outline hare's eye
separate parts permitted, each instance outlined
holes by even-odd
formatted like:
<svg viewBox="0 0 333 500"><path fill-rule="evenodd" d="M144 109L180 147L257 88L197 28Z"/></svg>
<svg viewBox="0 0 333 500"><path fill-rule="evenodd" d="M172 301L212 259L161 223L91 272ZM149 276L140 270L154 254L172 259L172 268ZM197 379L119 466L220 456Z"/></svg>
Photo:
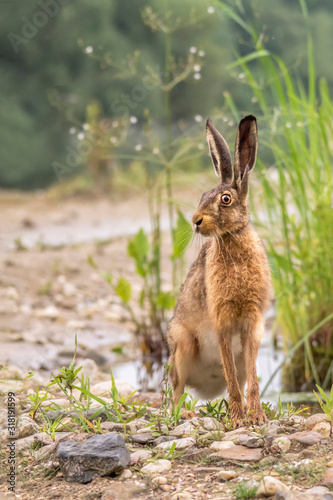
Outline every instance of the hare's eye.
<svg viewBox="0 0 333 500"><path fill-rule="evenodd" d="M230 195L225 193L226 194L222 194L221 199L222 203L226 205L229 205L231 202L231 197Z"/></svg>

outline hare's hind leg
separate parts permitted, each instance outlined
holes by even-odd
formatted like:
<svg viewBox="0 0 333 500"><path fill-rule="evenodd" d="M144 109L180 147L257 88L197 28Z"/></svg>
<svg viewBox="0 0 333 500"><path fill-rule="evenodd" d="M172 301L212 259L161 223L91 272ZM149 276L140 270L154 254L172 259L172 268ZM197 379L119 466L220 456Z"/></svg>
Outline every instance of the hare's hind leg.
<svg viewBox="0 0 333 500"><path fill-rule="evenodd" d="M196 353L196 346L194 338L186 329L184 326L178 324L176 325L172 325L168 333L168 337L172 338L172 353L169 360L169 365L173 365L170 372L170 377L173 388L173 398L174 404L177 404L184 391L189 373L190 367Z"/></svg>
<svg viewBox="0 0 333 500"><path fill-rule="evenodd" d="M256 364L260 342L263 334L264 328L263 318L260 317L252 320L249 324L249 328L243 332L243 349L245 357L245 363L247 375L247 381L248 385L247 390L247 402L249 414L249 422L253 424L263 424L266 419L267 419L265 413L262 409L260 401L258 377L257 376L257 368Z"/></svg>

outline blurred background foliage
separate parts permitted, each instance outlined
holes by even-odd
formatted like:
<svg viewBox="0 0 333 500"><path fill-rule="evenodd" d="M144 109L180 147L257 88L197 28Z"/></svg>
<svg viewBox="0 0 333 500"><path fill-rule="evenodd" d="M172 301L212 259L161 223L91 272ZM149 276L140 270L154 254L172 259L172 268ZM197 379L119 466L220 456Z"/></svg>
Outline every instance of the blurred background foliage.
<svg viewBox="0 0 333 500"><path fill-rule="evenodd" d="M224 92L230 92L237 109L244 113L250 111L249 103L253 95L251 88L245 85L238 72L226 69L236 56L252 53L253 46L249 33L218 8L218 3L194 0L175 1L137 0L133 2L96 0L92 3L85 0L46 0L34 1L9 0L1 2L0 29L1 33L0 84L0 130L2 141L0 152L0 186L8 188L34 189L44 187L58 180L51 163L64 160L67 146L72 144L73 138L69 133L70 128L86 120L88 105L95 100L99 102L101 116L115 117L121 106L113 104L125 95L130 95L133 87L141 84L148 67L163 71L165 42L162 30L153 28L142 14L147 7L158 13L168 11L172 12L172 51L176 61L185 60L192 46L205 53L198 76L180 83L171 93L171 112L174 134L178 133L184 123L193 124L195 115L212 115L224 106ZM231 8L257 31L265 48L280 56L295 75L307 85L306 28L299 3L282 0L267 2L263 0L229 0ZM333 84L333 68L331 64L332 10L331 0L309 0L308 6L313 34L318 75L325 77L331 89ZM163 134L164 116L160 112L165 103L162 93L154 90L141 102L136 102L131 112L141 121L147 108L155 122L154 128ZM261 78L258 67L257 79ZM177 30L177 19L181 20ZM193 14L193 22L188 22Z"/></svg>

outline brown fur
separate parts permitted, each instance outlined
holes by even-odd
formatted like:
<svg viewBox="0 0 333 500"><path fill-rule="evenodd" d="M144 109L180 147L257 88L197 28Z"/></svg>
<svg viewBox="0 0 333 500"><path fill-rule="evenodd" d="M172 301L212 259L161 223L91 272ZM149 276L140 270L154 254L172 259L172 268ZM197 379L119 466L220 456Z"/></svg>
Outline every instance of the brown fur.
<svg viewBox="0 0 333 500"><path fill-rule="evenodd" d="M263 314L267 306L270 280L270 271L264 248L257 234L249 224L248 195L248 177L255 164L257 147L257 136L256 119L251 115L240 121L235 148L235 159L233 169L229 147L208 118L207 123L207 137L213 163L221 181L220 185L203 195L198 208L193 217L195 231L212 238L202 247L198 257L191 267L181 291L175 314L168 327L168 341L170 349L171 381L174 388L174 399L177 403L187 385L193 387L201 397L211 399L220 395L227 387L229 394L229 401L231 416L234 426L240 425L245 415L245 405L243 400L244 386L248 383L247 402L250 423L261 423L266 419L260 403L256 366L259 345L263 331Z"/></svg>

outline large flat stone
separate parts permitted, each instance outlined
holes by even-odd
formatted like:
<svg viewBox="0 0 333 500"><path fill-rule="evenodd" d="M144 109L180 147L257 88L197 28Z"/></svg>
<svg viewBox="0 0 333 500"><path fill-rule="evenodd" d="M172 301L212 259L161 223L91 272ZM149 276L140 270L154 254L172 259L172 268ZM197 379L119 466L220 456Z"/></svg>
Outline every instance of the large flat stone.
<svg viewBox="0 0 333 500"><path fill-rule="evenodd" d="M125 442L122 436L118 434L105 434L103 435L96 435L89 438L84 442L67 441L59 443L57 450L57 456L66 481L70 482L89 483L94 477L119 474L130 462L130 455L125 445Z"/></svg>
<svg viewBox="0 0 333 500"><path fill-rule="evenodd" d="M210 457L219 457L223 459L229 460L248 461L259 461L262 457L262 452L260 448L248 448L244 446L240 445L236 445L232 447L224 450L222 450L217 452L210 455Z"/></svg>

